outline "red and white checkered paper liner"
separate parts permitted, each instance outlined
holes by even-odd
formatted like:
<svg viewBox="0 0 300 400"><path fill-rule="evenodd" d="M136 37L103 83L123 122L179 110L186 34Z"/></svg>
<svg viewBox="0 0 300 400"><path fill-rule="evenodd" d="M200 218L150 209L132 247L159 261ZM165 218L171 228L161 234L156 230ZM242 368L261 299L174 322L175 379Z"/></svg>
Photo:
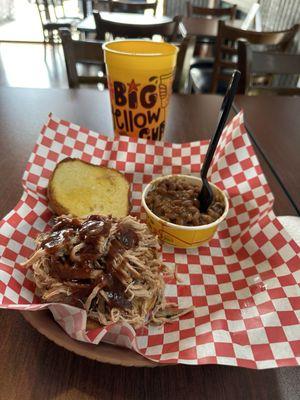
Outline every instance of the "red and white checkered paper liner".
<svg viewBox="0 0 300 400"><path fill-rule="evenodd" d="M0 307L22 310L38 310L49 306L56 320L70 336L79 340L96 344L102 340L129 347L151 360L163 363L203 364L212 363L258 368L298 365L300 361L300 271L299 248L286 232L272 212L273 198L243 125L243 114L239 113L230 123L223 132L210 174L211 181L227 192L230 203L229 214L210 243L197 249L185 250L163 245L162 254L164 262L172 268L176 268L181 281L168 280L166 288L167 300L178 303L180 309L194 304L195 310L173 323L160 327L148 326L135 331L125 324L85 332L86 314L82 309L60 304L41 305L34 293L35 289L31 273L21 268L19 264L31 255L37 234L46 230L52 215L47 206L46 191L49 177L58 162L67 156L76 157L95 164L115 168L124 173L132 184L132 213L143 218L141 211L141 194L145 185L157 176L178 173L199 175L200 165L207 151L208 141L177 144L132 139L124 136L112 139L51 116L43 128L26 168L23 178L24 193L18 205L0 222Z"/></svg>

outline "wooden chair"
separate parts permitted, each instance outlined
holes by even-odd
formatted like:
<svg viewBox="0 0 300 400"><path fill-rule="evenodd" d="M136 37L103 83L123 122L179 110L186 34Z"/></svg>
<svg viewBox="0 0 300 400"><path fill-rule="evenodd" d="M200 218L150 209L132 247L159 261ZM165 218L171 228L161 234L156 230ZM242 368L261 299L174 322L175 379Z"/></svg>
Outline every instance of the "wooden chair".
<svg viewBox="0 0 300 400"><path fill-rule="evenodd" d="M58 31L61 28L75 28L79 20L72 18L57 18L54 0L36 0L36 4L39 14L42 26L44 39L44 43L52 43L59 42L59 38Z"/></svg>
<svg viewBox="0 0 300 400"><path fill-rule="evenodd" d="M147 1L139 2L139 3L131 1L120 1L108 0L109 5L108 3L109 11L112 12L119 12L140 13L144 13L144 11L149 9L153 10L153 14L155 15L156 14L157 6L157 0L153 2L149 3Z"/></svg>
<svg viewBox="0 0 300 400"><path fill-rule="evenodd" d="M59 30L63 48L69 85L70 88L76 88L80 86L80 84L93 84L102 83L107 88L107 79L105 75L105 68L103 51L101 42L93 41L88 41L74 40L72 39L70 30L64 28ZM102 76L94 75L79 75L77 68L79 64L84 64L88 71L90 66L98 66L97 71L102 72Z"/></svg>
<svg viewBox="0 0 300 400"><path fill-rule="evenodd" d="M235 4L231 7L226 8L216 7L211 8L195 6L190 2L186 2L187 16L190 17L213 18L229 20L234 21L236 16L237 7ZM212 69L214 61L215 46L215 40L208 38L197 39L196 53L192 63L192 68ZM203 57L205 53L206 57ZM201 21L198 22L201 23Z"/></svg>
<svg viewBox="0 0 300 400"><path fill-rule="evenodd" d="M265 32L247 31L228 26L222 21L219 22L218 35L216 45L216 57L214 65L212 77L211 92L215 94L220 80L227 82L230 80L231 71L233 69L237 67L237 41L242 38L247 40L250 44L259 45L270 46L279 50L286 50L292 41L299 29L299 25L295 25L291 28L287 30L270 32ZM230 73L228 74L229 69Z"/></svg>
<svg viewBox="0 0 300 400"><path fill-rule="evenodd" d="M245 39L249 42L256 45L261 45L265 48L276 48L276 50L285 50L291 43L299 29L299 25L295 25L291 28L283 31L265 32L260 32L244 30L228 26L223 21L219 21L218 34L216 44L216 55L212 73L206 70L207 75L204 79L199 69L197 72L196 68L191 70L191 78L194 91L198 92L201 91L201 87L210 86L210 92L215 93L216 91L223 93L231 76L232 70L237 68L237 43L238 39Z"/></svg>
<svg viewBox="0 0 300 400"><path fill-rule="evenodd" d="M190 92L190 69L191 61L193 56L196 43L196 36L187 35L183 40L179 46L179 51L177 56L176 69L173 85L173 92L176 93L186 94Z"/></svg>
<svg viewBox="0 0 300 400"><path fill-rule="evenodd" d="M254 51L251 45L246 40L238 40L238 69L242 72L239 84L239 93L251 95L256 94L270 94L293 95L300 95L300 88L293 87L281 87L265 86L254 84L255 78L263 76L267 74L269 78L272 75L296 75L300 76L300 54L289 54L281 52L268 52Z"/></svg>
<svg viewBox="0 0 300 400"><path fill-rule="evenodd" d="M138 25L134 24L126 24L109 21L102 19L99 11L93 11L95 21L97 36L97 40L105 40L106 33L112 34L113 38L117 37L128 38L152 38L153 35L161 35L165 40L170 41L176 41L177 38L179 25L181 21L181 16L174 17L173 21L157 24Z"/></svg>
<svg viewBox="0 0 300 400"><path fill-rule="evenodd" d="M237 7L236 5L226 8L211 8L195 6L190 3L191 2L186 2L187 16L190 17L194 16L209 17L218 17L216 18L227 17L231 20L235 20Z"/></svg>

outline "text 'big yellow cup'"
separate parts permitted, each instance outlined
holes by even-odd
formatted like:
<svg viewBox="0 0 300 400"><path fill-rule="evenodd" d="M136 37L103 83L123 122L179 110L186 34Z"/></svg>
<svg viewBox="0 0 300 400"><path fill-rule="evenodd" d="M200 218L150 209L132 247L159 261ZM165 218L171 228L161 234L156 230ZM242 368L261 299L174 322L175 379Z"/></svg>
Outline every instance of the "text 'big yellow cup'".
<svg viewBox="0 0 300 400"><path fill-rule="evenodd" d="M115 135L124 135L155 140L162 140L164 134L169 100L171 93L178 49L173 45L168 43L145 40L122 40L109 42L103 45L109 87Z"/></svg>

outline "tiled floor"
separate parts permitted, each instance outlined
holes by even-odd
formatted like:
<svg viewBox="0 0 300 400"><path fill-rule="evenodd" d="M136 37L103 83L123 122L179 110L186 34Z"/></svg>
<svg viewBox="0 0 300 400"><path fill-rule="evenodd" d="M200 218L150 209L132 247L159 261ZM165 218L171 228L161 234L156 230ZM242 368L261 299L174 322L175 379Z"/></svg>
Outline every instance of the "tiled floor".
<svg viewBox="0 0 300 400"><path fill-rule="evenodd" d="M41 23L35 2L28 2L28 0L14 0L14 20L0 24L0 86L24 87L43 88L57 87L68 88L68 84L63 53L61 46L54 46L49 45L45 46L41 43L31 44L1 42L8 40L42 42L43 38ZM66 5L70 7L69 13L78 10L78 0L67 0Z"/></svg>
<svg viewBox="0 0 300 400"><path fill-rule="evenodd" d="M0 24L0 40L11 40L34 41L43 41L43 36L40 18L35 4L30 3L26 0L15 0L14 7L14 20L5 21Z"/></svg>
<svg viewBox="0 0 300 400"><path fill-rule="evenodd" d="M24 44L0 43L0 86L24 87L41 88L59 87L68 88L68 84L63 53L61 46L55 46L39 44Z"/></svg>
<svg viewBox="0 0 300 400"><path fill-rule="evenodd" d="M68 84L63 53L61 46L44 45L40 43L43 39L41 24L35 2L26 0L15 0L15 16L14 20L0 24L0 86L24 87L39 88L49 88L53 87L68 88ZM64 2L66 14L69 16L78 14L78 0L67 0ZM38 42L33 44L23 43L3 42L4 41L29 41ZM162 13L163 0L159 0L159 9L158 15ZM100 85L99 90L103 89Z"/></svg>
<svg viewBox="0 0 300 400"><path fill-rule="evenodd" d="M42 27L37 7L34 0L30 2L27 0L14 0L14 19L0 23L0 41L6 40L13 41L28 41L39 42L43 41ZM65 11L67 16L79 16L78 0L65 0L64 3ZM58 13L62 11L59 8Z"/></svg>

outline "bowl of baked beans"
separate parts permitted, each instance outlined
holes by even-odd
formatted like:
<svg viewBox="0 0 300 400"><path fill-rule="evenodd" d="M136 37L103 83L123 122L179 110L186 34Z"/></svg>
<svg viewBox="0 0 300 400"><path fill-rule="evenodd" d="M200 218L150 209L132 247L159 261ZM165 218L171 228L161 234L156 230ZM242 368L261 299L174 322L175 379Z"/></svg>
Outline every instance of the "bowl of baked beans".
<svg viewBox="0 0 300 400"><path fill-rule="evenodd" d="M185 175L169 175L160 177L150 182L143 191L142 198L142 205L146 212L147 222L150 229L163 241L176 247L185 248L193 248L198 247L207 242L212 238L220 223L225 219L228 212L229 205L228 200L224 192L215 185L210 182L214 195L213 202L205 213L200 212L198 196L202 186L201 178Z"/></svg>

